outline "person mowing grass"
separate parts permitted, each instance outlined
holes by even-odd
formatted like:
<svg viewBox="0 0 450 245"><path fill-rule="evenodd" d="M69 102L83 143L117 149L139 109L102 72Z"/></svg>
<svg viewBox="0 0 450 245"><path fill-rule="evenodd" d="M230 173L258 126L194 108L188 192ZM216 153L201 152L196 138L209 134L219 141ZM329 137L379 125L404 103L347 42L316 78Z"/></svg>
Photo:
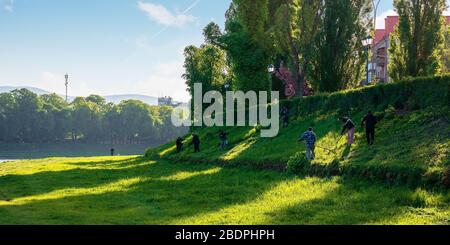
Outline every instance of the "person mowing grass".
<svg viewBox="0 0 450 245"><path fill-rule="evenodd" d="M309 161L312 161L315 157L315 148L316 140L317 138L315 133L314 132L312 127L310 127L307 131L302 134L298 141L304 141L306 145L306 156Z"/></svg>
<svg viewBox="0 0 450 245"><path fill-rule="evenodd" d="M180 153L182 151L183 145L183 139L180 137L178 137L176 141L176 145L177 153Z"/></svg>
<svg viewBox="0 0 450 245"><path fill-rule="evenodd" d="M366 129L366 135L367 141L369 145L373 145L375 140L375 129L376 125L378 122L377 118L372 114L372 111L369 111L365 117L363 119L361 123L361 127Z"/></svg>
<svg viewBox="0 0 450 245"><path fill-rule="evenodd" d="M192 142L194 146L194 152L196 153L200 152L200 139L198 135L196 134L192 134Z"/></svg>
<svg viewBox="0 0 450 245"><path fill-rule="evenodd" d="M220 144L221 150L224 150L228 145L228 133L224 132L225 131L220 131L219 136L221 142Z"/></svg>
<svg viewBox="0 0 450 245"><path fill-rule="evenodd" d="M352 145L354 143L355 125L352 120L348 117L341 117L340 119L343 124L343 128L341 132L341 136L343 136L346 132L348 137L347 144L348 146Z"/></svg>
<svg viewBox="0 0 450 245"><path fill-rule="evenodd" d="M285 128L289 126L289 114L290 116L289 108L287 106L283 106L282 111L281 109L282 123L282 127Z"/></svg>

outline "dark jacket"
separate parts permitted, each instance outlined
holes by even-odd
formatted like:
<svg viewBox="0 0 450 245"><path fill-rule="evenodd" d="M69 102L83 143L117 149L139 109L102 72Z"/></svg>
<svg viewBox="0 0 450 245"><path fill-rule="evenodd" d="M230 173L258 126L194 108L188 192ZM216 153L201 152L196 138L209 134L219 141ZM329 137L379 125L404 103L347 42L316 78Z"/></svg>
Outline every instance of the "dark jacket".
<svg viewBox="0 0 450 245"><path fill-rule="evenodd" d="M199 135L194 135L193 137L193 141L192 141L194 145L199 145L200 144L200 140L198 136Z"/></svg>
<svg viewBox="0 0 450 245"><path fill-rule="evenodd" d="M356 127L355 126L355 125L351 119L347 118L345 118L346 122L344 124L341 134L342 135L346 132Z"/></svg>
<svg viewBox="0 0 450 245"><path fill-rule="evenodd" d="M183 145L183 141L182 138L178 138L176 141L176 145L178 146L182 146Z"/></svg>
<svg viewBox="0 0 450 245"><path fill-rule="evenodd" d="M361 123L362 128L364 126L366 127L364 128L371 130L369 129L374 129L376 125L378 122L377 118L372 114L367 114L363 119Z"/></svg>
<svg viewBox="0 0 450 245"><path fill-rule="evenodd" d="M222 132L219 134L220 139L223 141L227 140L228 136L228 133Z"/></svg>

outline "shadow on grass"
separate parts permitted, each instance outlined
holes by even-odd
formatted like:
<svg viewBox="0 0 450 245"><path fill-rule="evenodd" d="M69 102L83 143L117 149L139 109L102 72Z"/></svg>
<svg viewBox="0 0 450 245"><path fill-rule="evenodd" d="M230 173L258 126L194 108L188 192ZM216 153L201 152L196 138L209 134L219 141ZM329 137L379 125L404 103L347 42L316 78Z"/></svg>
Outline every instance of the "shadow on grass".
<svg viewBox="0 0 450 245"><path fill-rule="evenodd" d="M10 176L0 179L0 189L12 202L0 204L0 224L7 224L164 224L175 218L188 217L217 210L236 203L244 203L257 197L279 181L278 173L263 171L245 171L241 173L242 169L222 169L211 165L175 164L159 162L143 166L121 170L107 170L83 169L58 172L48 172L22 176ZM95 191L110 183L114 185L102 192L91 194L83 193L85 188ZM125 186L115 186L113 182L133 180L134 177L140 180ZM29 198L21 203L14 203L21 198ZM52 191L57 191L58 197L52 196ZM79 194L72 189L82 188ZM109 165L110 162L99 163Z"/></svg>
<svg viewBox="0 0 450 245"><path fill-rule="evenodd" d="M155 162L140 158L133 158L128 160L98 161L100 162L90 161L75 163L67 163L68 166L73 166L73 169L58 171L48 171L22 175L6 175L0 177L0 200L9 201L13 199L18 198L37 195L62 189L77 188L86 188L93 187L113 182L121 179L141 177L152 178L156 178L173 175L178 169L168 168L159 162ZM209 168L208 166L200 165L191 171L201 171Z"/></svg>

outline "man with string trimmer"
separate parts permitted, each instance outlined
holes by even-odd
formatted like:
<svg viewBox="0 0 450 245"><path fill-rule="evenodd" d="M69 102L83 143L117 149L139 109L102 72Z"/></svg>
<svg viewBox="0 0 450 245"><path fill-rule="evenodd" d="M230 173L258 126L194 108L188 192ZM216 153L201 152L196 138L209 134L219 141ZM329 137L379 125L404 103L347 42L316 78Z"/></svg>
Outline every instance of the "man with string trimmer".
<svg viewBox="0 0 450 245"><path fill-rule="evenodd" d="M306 145L306 156L309 161L312 161L315 157L315 148L316 140L317 138L315 133L314 132L312 127L310 127L306 132L302 134L298 141L304 141Z"/></svg>

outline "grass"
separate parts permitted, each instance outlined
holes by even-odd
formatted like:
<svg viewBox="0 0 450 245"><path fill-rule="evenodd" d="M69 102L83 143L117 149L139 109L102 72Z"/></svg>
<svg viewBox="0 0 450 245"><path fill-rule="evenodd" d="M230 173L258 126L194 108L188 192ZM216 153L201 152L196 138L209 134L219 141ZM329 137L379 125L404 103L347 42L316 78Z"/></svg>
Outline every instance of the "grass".
<svg viewBox="0 0 450 245"><path fill-rule="evenodd" d="M301 178L270 170L258 170L246 167L236 168L220 167L216 165L170 163L163 160L155 161L137 157L95 157L91 158L56 158L0 163L0 224L450 224L450 192L435 192L420 188L394 187L379 183L373 184L362 180L339 177L326 178L310 177Z"/></svg>
<svg viewBox="0 0 450 245"><path fill-rule="evenodd" d="M317 158L313 161L313 165L327 167L338 159L342 175L362 176L371 179L385 180L404 184L421 185L425 184L440 185L446 169L450 168L450 115L448 107L435 108L431 107L426 109L414 111L397 111L393 108L379 109L376 113L381 119L377 129L375 146L367 146L364 130L358 127L355 144L348 149L345 137L336 145L342 125L337 120L338 112L333 112L294 118L289 127L281 129L279 136L274 138L260 138L258 128L227 128L231 145L226 151L222 151L219 147L218 133L221 128L206 128L198 130L202 143L200 153L194 154L192 148L187 146L182 153L176 154L174 145L170 144L147 151L147 157L183 161L220 162L224 164L245 164L254 166L269 167L277 166L282 169L286 166L287 161L298 152L305 152L305 145L297 142L298 136L310 126L314 127L319 139L317 145L331 149L336 149L337 154L318 148L316 153ZM363 116L363 112L353 111L350 115L357 125ZM187 138L187 145L191 139Z"/></svg>

